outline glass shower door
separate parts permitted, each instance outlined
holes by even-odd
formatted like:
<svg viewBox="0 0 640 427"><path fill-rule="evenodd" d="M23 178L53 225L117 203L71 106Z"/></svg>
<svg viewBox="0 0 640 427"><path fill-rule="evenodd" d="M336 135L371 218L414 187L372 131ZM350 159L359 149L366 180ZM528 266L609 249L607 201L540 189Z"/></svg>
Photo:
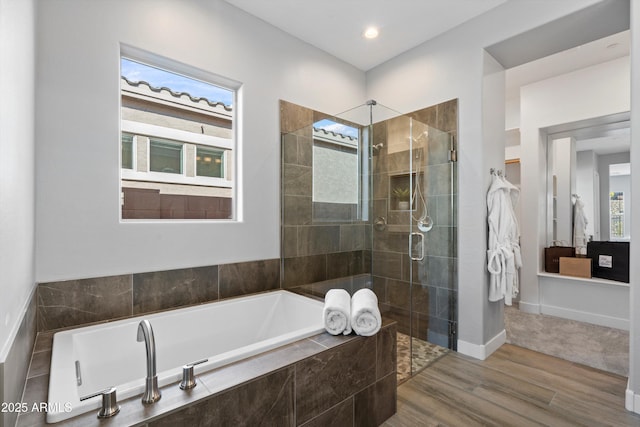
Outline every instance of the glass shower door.
<svg viewBox="0 0 640 427"><path fill-rule="evenodd" d="M452 135L414 120L412 125L413 141L413 167L415 174L412 196L415 202L411 217L410 253L412 274L411 291L411 311L412 319L411 338L412 373L419 371L443 355L450 349L456 350L457 298L457 281L456 182L456 166Z"/></svg>

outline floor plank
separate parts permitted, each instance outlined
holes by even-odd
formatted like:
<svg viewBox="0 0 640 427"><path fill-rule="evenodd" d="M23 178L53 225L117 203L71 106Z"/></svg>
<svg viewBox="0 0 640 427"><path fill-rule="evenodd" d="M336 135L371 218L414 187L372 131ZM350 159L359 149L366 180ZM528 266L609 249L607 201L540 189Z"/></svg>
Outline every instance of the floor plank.
<svg viewBox="0 0 640 427"><path fill-rule="evenodd" d="M389 427L440 426L474 426L479 425L518 426L640 426L640 416L626 411L623 404L627 378L511 345L505 344L484 362L452 352L443 357L398 388L398 412L383 425Z"/></svg>

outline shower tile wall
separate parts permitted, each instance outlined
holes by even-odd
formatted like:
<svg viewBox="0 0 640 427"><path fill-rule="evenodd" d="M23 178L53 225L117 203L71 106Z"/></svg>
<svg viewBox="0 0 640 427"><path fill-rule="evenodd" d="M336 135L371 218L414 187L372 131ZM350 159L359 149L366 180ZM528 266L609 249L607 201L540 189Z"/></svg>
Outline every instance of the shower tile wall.
<svg viewBox="0 0 640 427"><path fill-rule="evenodd" d="M351 205L313 202L313 123L327 116L307 108L280 100L282 145L282 180L281 184L282 200L282 288L300 287L335 279L345 279L332 282L334 286L348 288L353 282L353 277L370 273L370 249L366 238L367 232L365 223L357 219L357 205Z"/></svg>
<svg viewBox="0 0 640 427"><path fill-rule="evenodd" d="M374 144L383 143L382 149L374 151L372 162L373 178L373 218L385 217L388 225L383 231L373 227L372 274L373 285L386 315L398 321L399 331L408 335L413 321L413 336L443 345L449 333L449 319L457 320L457 233L456 212L457 174L457 165L448 161L451 139L457 137L457 100L452 100L444 103L408 114L420 123L414 123L414 137L422 132L420 122L430 127L426 145L419 138L410 154L408 142L408 118L400 117L373 125ZM411 172L415 173L420 161L420 177L426 173L426 180L421 180L430 215L434 222L434 227L425 234L425 258L423 262L411 261L409 254L409 221L413 223L416 232L416 221L411 219L411 212L398 210L394 205L390 177L407 175ZM409 157L413 154L413 171L409 170ZM419 207L414 216L418 217L420 213ZM411 306L414 314L410 320ZM409 289L412 278L413 288Z"/></svg>

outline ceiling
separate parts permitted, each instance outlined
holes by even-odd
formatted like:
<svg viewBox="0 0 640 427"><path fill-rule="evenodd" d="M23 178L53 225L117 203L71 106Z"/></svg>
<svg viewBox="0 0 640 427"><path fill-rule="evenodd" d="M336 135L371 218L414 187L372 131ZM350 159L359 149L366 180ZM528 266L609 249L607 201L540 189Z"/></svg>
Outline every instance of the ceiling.
<svg viewBox="0 0 640 427"><path fill-rule="evenodd" d="M301 40L310 44L364 71L368 70L461 24L507 1L508 0L324 0L320 3L316 0L225 0L226 2L255 16ZM363 33L367 27L372 25L379 28L379 37L373 40L365 39Z"/></svg>
<svg viewBox="0 0 640 427"><path fill-rule="evenodd" d="M362 70L367 71L396 56L468 21L504 3L509 0L324 0L320 3L316 0L224 0L228 3ZM486 48L506 69L506 99L518 99L521 86L628 55L630 50L629 17L629 0L603 0L586 8ZM629 135L624 133L613 136L608 134L590 135L590 140L581 142L585 148L594 145L607 152L618 151L629 145ZM371 25L378 26L380 35L372 41L363 37L364 30Z"/></svg>

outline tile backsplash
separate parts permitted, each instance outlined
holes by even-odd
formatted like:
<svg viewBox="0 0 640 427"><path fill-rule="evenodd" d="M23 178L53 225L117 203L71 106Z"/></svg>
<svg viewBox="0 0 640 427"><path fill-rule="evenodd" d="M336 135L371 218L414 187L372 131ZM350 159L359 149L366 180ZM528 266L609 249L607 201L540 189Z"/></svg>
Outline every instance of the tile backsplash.
<svg viewBox="0 0 640 427"><path fill-rule="evenodd" d="M143 273L55 282L39 283L37 291L37 324L39 332L71 327L129 317L175 308L215 301L219 299L248 294L280 288L280 259L265 260Z"/></svg>

